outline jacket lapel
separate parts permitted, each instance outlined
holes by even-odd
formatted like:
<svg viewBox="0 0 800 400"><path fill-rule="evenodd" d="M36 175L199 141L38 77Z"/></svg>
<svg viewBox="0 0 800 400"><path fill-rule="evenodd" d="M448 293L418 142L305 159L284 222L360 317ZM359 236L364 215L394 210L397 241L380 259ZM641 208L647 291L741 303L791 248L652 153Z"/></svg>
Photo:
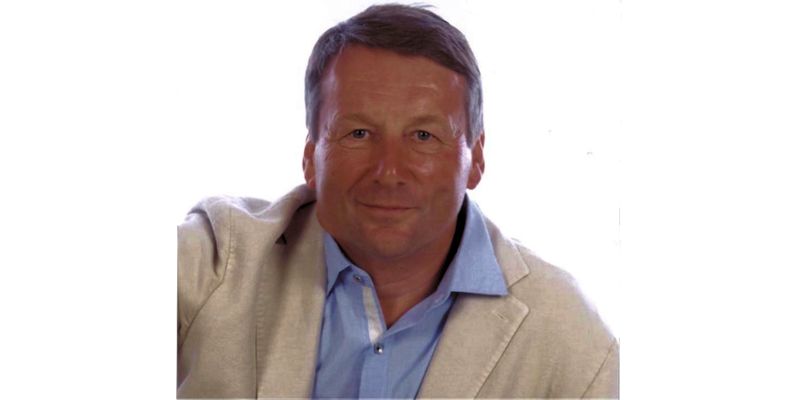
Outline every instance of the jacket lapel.
<svg viewBox="0 0 800 400"><path fill-rule="evenodd" d="M323 257L322 231L317 221L312 204L298 210L291 224L271 251L260 278L259 302L256 312L257 323L256 348L257 365L256 372L258 397L282 397L307 398L311 396L316 367L317 354L325 297L325 269Z"/></svg>
<svg viewBox="0 0 800 400"><path fill-rule="evenodd" d="M529 312L529 308L510 293L502 297L461 294L456 300L451 310L436 349L421 386L418 396L425 398L473 398L477 396L481 388L507 347L511 339ZM490 221L485 220L494 247L495 255L502 270L509 289L529 272L513 242L503 237L499 230Z"/></svg>
<svg viewBox="0 0 800 400"><path fill-rule="evenodd" d="M428 368L419 393L419 397L432 398L452 397L463 398L474 398L505 350L512 337L528 313L528 307L511 295L503 297L490 297L475 295L460 295L452 308L433 358Z"/></svg>

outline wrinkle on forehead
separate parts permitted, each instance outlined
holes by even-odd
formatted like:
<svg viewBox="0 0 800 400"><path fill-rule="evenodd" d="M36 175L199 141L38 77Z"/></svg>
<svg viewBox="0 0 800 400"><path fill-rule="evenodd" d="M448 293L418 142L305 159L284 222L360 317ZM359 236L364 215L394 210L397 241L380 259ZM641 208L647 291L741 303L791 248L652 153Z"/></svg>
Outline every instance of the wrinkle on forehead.
<svg viewBox="0 0 800 400"><path fill-rule="evenodd" d="M321 84L322 108L327 109L327 114L320 123L320 128L328 128L340 117L339 113L343 111L348 114L354 110L368 112L372 111L387 112L381 105L392 107L393 112L399 112L409 117L437 114L441 116L441 122L449 127L454 137L464 133L468 122L465 103L466 87L465 77L429 59L419 56L406 56L386 50L379 50L354 46L346 48L334 58L327 67Z"/></svg>
<svg viewBox="0 0 800 400"><path fill-rule="evenodd" d="M328 94L337 89L344 90L355 90L367 92L378 95L407 95L412 96L416 93L425 92L432 92L437 96L445 96L450 92L459 90L464 88L463 81L460 76L456 76L445 82L436 82L435 78L426 79L418 76L418 80L411 82L402 79L392 80L380 79L376 77L364 76L348 76L343 79L330 74L327 83Z"/></svg>
<svg viewBox="0 0 800 400"><path fill-rule="evenodd" d="M380 88L416 89L427 90L444 93L451 90L465 89L465 84L464 80L460 75L453 73L453 76L446 80L443 80L441 75L437 76L433 74L421 74L414 74L415 81L412 82L402 78L407 78L409 74L400 74L397 80L387 79L373 75L364 74L360 74L356 76L349 76L342 83L352 85L361 84L365 84L377 89ZM329 75L335 81L334 74ZM405 80L405 82L399 82Z"/></svg>
<svg viewBox="0 0 800 400"><path fill-rule="evenodd" d="M390 85L391 80L387 81L381 74L391 72L394 78L400 78L432 81L437 80L446 81L442 78L447 77L447 82L443 86L433 82L424 83L420 82L413 86L438 90L449 88L461 88L466 89L466 82L462 75L424 56L403 55L389 50L371 48L359 45L348 45L326 65L323 81L335 81L335 75L345 76L354 82L373 82ZM361 67L364 63L370 63L374 65L385 64L388 68L378 68L365 70ZM396 65L398 61L407 61L404 69L392 71L391 67ZM347 72L359 72L356 74L336 74L332 71ZM359 54L361 59L357 58L355 54Z"/></svg>

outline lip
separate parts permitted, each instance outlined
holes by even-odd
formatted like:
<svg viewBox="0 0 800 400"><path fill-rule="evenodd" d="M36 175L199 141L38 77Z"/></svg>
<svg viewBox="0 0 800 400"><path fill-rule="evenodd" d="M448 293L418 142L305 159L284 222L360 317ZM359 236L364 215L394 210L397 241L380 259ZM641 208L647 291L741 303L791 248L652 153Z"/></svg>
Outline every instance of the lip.
<svg viewBox="0 0 800 400"><path fill-rule="evenodd" d="M394 214L395 213L400 213L414 209L416 207L411 207L403 205L383 204L372 204L368 203L358 202L359 205L373 212L386 213Z"/></svg>

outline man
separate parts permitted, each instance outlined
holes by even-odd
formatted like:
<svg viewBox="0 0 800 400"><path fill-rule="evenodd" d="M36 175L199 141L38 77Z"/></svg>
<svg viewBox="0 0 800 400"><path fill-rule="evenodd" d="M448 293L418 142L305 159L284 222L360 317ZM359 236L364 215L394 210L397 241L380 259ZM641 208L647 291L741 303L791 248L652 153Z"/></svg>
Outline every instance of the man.
<svg viewBox="0 0 800 400"><path fill-rule="evenodd" d="M478 66L463 34L426 9L395 5L374 6L324 33L312 51L306 75L307 141L302 162L306 183L274 203L252 199L212 198L198 204L179 228L179 282L178 397L618 397L618 344L567 274L534 256L529 250L504 237L465 194L479 184L484 167L481 87Z"/></svg>

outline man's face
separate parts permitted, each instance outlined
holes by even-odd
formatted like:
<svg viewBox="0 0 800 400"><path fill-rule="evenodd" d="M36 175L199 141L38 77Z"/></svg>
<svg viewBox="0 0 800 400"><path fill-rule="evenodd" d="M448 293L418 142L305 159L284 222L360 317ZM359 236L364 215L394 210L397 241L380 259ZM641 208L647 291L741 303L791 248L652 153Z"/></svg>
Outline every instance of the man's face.
<svg viewBox="0 0 800 400"><path fill-rule="evenodd" d="M349 46L331 62L321 83L321 102L317 142L307 141L304 156L304 170L307 184L317 192L317 215L320 223L354 259L399 260L449 245L455 228L456 218L467 188L475 188L480 180L483 167L483 134L472 148L466 141L465 80L458 74L426 58L404 56L393 52L359 46Z"/></svg>

